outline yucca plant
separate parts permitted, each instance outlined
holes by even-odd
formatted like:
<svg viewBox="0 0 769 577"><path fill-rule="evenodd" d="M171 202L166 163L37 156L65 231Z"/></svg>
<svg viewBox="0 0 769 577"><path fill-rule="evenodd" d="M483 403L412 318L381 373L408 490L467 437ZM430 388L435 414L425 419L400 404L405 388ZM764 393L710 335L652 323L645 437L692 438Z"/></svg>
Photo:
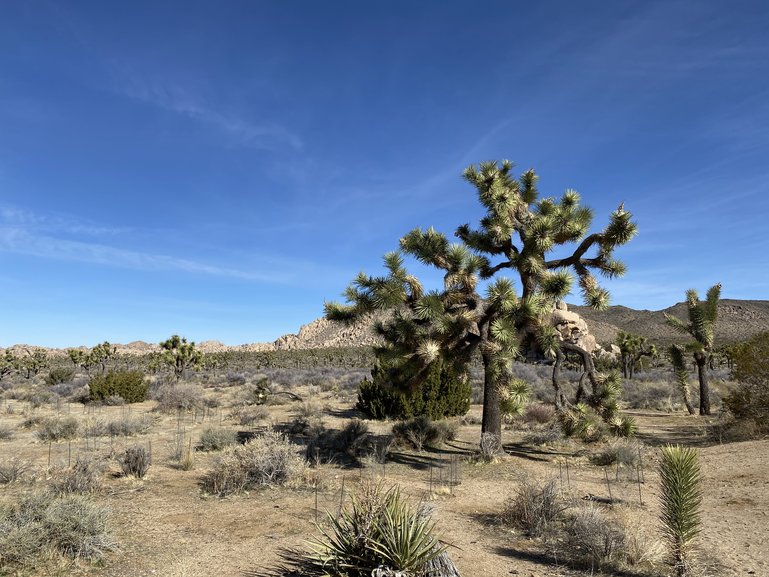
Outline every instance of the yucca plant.
<svg viewBox="0 0 769 577"><path fill-rule="evenodd" d="M434 524L427 516L413 508L396 486L384 492L380 484L366 487L361 497L353 498L350 508L344 510L338 515L327 513L328 528L320 527L321 538L310 542L312 552L304 558L306 573L328 577L369 577L375 569L385 569L410 575L419 575L426 565L445 550L433 536Z"/></svg>
<svg viewBox="0 0 769 577"><path fill-rule="evenodd" d="M677 577L686 577L691 574L690 548L694 539L699 533L701 528L700 507L702 499L701 473L696 449L668 445L662 449L662 456L659 468L662 486L661 499L662 510L661 517L664 532L674 555Z"/></svg>

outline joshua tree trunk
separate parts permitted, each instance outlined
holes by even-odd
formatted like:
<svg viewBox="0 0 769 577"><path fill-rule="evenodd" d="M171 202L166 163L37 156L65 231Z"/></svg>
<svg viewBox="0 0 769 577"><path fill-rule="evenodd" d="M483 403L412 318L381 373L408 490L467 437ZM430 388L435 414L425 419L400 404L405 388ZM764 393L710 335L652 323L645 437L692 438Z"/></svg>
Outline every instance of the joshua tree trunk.
<svg viewBox="0 0 769 577"><path fill-rule="evenodd" d="M500 395L492 368L493 362L493 355L482 351L482 356L484 367L484 397L481 433L491 433L501 440L501 428L502 420Z"/></svg>
<svg viewBox="0 0 769 577"><path fill-rule="evenodd" d="M710 415L711 411L709 395L709 387L707 371L707 363L708 355L704 352L697 352L695 355L700 391L700 404L699 411L700 415Z"/></svg>

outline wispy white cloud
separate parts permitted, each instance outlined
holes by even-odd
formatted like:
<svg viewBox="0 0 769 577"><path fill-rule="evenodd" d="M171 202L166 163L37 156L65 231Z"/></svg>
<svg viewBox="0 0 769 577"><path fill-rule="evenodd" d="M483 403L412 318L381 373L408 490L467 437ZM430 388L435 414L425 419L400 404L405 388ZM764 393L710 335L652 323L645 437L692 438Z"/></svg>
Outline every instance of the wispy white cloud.
<svg viewBox="0 0 769 577"><path fill-rule="evenodd" d="M19 227L29 230L45 230L50 232L54 231L68 234L94 236L112 236L132 232L130 227L101 226L86 220L66 215L45 215L32 212L23 208L7 205L0 205L0 225L7 225L13 227Z"/></svg>
<svg viewBox="0 0 769 577"><path fill-rule="evenodd" d="M58 260L71 261L148 271L175 271L241 279L255 281L284 282L288 280L287 275L276 272L264 273L234 269L212 265L189 259L119 248L102 244L63 239L42 235L35 235L21 228L0 227L0 251Z"/></svg>
<svg viewBox="0 0 769 577"><path fill-rule="evenodd" d="M212 128L229 137L231 143L240 146L264 149L274 149L280 147L286 147L296 150L301 150L304 144L301 137L281 124L273 122L254 122L232 112L225 112L204 102L201 98L179 84L166 82L153 82L136 75L127 73L123 68L113 67L116 73L115 90L123 96L175 114Z"/></svg>

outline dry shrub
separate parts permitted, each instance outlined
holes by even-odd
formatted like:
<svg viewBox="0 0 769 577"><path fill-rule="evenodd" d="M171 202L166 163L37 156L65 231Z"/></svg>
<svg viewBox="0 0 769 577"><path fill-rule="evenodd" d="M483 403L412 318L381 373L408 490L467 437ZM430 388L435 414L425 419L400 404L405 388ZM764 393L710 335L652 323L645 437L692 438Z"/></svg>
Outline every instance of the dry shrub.
<svg viewBox="0 0 769 577"><path fill-rule="evenodd" d="M237 441L237 436L235 431L229 429L218 427L210 427L202 431L198 449L205 452L214 451L218 451L234 445Z"/></svg>
<svg viewBox="0 0 769 577"><path fill-rule="evenodd" d="M12 427L5 425L0 425L0 441L12 440L15 435L15 431Z"/></svg>
<svg viewBox="0 0 769 577"><path fill-rule="evenodd" d="M523 419L526 423L545 424L550 422L555 417L555 409L553 405L542 403L532 403L527 406L523 415Z"/></svg>
<svg viewBox="0 0 769 577"><path fill-rule="evenodd" d="M31 468L31 462L14 457L9 460L0 461L0 485L7 484L22 480Z"/></svg>
<svg viewBox="0 0 769 577"><path fill-rule="evenodd" d="M150 415L143 415L138 417L133 417L127 416L107 423L105 429L106 436L134 436L148 432L156 422Z"/></svg>
<svg viewBox="0 0 769 577"><path fill-rule="evenodd" d="M429 418L425 416L421 416L397 423L392 428L392 433L394 438L397 443L410 446L418 451L422 451L425 446L436 446L446 442L455 438L458 430L458 424L454 421L443 421L434 422Z"/></svg>
<svg viewBox="0 0 769 577"><path fill-rule="evenodd" d="M515 491L514 495L505 503L502 515L503 521L510 524L531 536L541 536L561 514L567 508L558 490L556 479L551 479L540 485L528 477L523 477Z"/></svg>
<svg viewBox="0 0 769 577"><path fill-rule="evenodd" d="M368 425L359 419L354 419L346 424L344 428L338 431L323 429L311 438L307 445L306 456L316 462L329 462L339 457L352 459L357 462L360 458L368 455L373 451L370 433Z"/></svg>
<svg viewBox="0 0 769 577"><path fill-rule="evenodd" d="M564 540L566 548L574 560L586 562L592 567L599 568L611 563L623 561L625 557L626 536L624 526L614 519L610 518L595 504L590 503L571 512L568 516L564 530Z"/></svg>
<svg viewBox="0 0 769 577"><path fill-rule="evenodd" d="M273 431L269 431L254 438L244 445L236 447L227 451L217 459L212 470L202 480L202 487L209 493L223 496L261 485L282 485L300 476L305 466L305 462L297 453L298 447L281 434Z"/></svg>
<svg viewBox="0 0 769 577"><path fill-rule="evenodd" d="M563 433L560 426L552 423L550 425L539 430L535 430L527 434L523 439L524 443L533 446L546 446L556 444L564 439Z"/></svg>
<svg viewBox="0 0 769 577"><path fill-rule="evenodd" d="M644 451L643 446L640 442L632 440L616 439L607 443L590 456L590 461L597 465L605 466L618 464L620 466L633 468L639 463Z"/></svg>
<svg viewBox="0 0 769 577"><path fill-rule="evenodd" d="M124 454L120 457L119 462L122 471L125 476L133 476L139 478L143 478L146 474L151 464L151 458L147 449L141 446L133 446L125 450Z"/></svg>
<svg viewBox="0 0 769 577"><path fill-rule="evenodd" d="M157 401L156 410L165 413L187 412L201 409L205 407L204 394L203 388L199 385L187 383L166 383L157 388L153 393L153 398Z"/></svg>
<svg viewBox="0 0 769 577"><path fill-rule="evenodd" d="M268 420L270 415L268 408L262 405L241 405L232 410L231 418L241 425L246 426L250 426L258 422Z"/></svg>
<svg viewBox="0 0 769 577"><path fill-rule="evenodd" d="M107 529L109 511L97 506L86 497L73 495L57 498L45 492L24 496L20 502L0 512L0 559L4 567L33 568L39 560L49 556L52 551L69 557L98 561L117 546Z"/></svg>
<svg viewBox="0 0 769 577"><path fill-rule="evenodd" d="M48 442L53 442L73 439L77 437L79 427L77 419L71 417L55 417L44 419L41 423L41 428L37 432L37 436L41 441Z"/></svg>
<svg viewBox="0 0 769 577"><path fill-rule="evenodd" d="M72 467L61 472L55 476L51 484L51 488L54 493L58 495L79 494L87 494L97 492L101 487L101 478L105 468L104 463L88 457L78 456L75 463Z"/></svg>

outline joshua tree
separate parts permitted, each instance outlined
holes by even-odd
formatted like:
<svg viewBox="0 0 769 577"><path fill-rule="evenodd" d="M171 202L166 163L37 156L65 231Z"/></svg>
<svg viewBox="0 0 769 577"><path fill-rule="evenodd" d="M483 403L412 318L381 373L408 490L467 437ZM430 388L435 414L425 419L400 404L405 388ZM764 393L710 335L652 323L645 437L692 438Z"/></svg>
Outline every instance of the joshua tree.
<svg viewBox="0 0 769 577"><path fill-rule="evenodd" d="M16 357L10 350L6 349L0 358L0 381L7 375L12 373L16 369L18 362Z"/></svg>
<svg viewBox="0 0 769 577"><path fill-rule="evenodd" d="M720 283L713 286L708 290L706 300L700 301L696 290L691 289L686 292L687 302L688 323L683 321L672 315L665 314L667 324L677 331L691 336L695 340L685 346L693 353L697 369L700 391L700 402L699 411L700 415L711 415L709 394L708 371L708 363L714 347L714 331L717 320L718 309L721 287Z"/></svg>
<svg viewBox="0 0 769 577"><path fill-rule="evenodd" d="M47 368L49 364L48 354L46 350L42 348L36 348L32 350L25 349L26 356L16 357L16 363L15 367L27 380L38 374L43 369Z"/></svg>
<svg viewBox="0 0 769 577"><path fill-rule="evenodd" d="M463 176L476 187L481 204L488 210L477 231L464 224L455 231L464 245L450 244L444 235L432 229L411 231L400 242L402 252L440 270L444 277L444 290L425 293L420 281L405 270L400 253L386 255L387 277L359 276L345 294L350 305L327 304L326 313L329 319L350 320L373 310L393 310L392 319L376 327L387 343L382 353L401 360L399 377L404 385L419 386L431 363L440 356L464 369L475 350L481 352L485 376L482 432L501 436L501 403L510 393L510 364L522 344L556 356L553 378L557 407L562 410L568 406L558 376L566 351L579 353L593 387L593 399L605 401L606 379L595 371L590 353L572 342L564 341L549 323L556 302L571 292L572 270L576 273L587 303L599 308L608 304L608 292L600 287L590 271L594 269L609 277L621 275L625 267L611 256L614 248L629 241L636 232L629 213L621 205L611 216L609 225L601 232L585 236L592 220L591 210L579 206L579 194L568 190L559 202L549 198L538 200L535 172L527 171L517 180L510 175L512 164L506 161L499 166L495 161L468 168ZM547 260L546 255L557 246L571 242L581 242L569 257ZM509 279L497 276L506 268L516 272L521 282L523 294L518 298ZM476 290L478 278L494 279L484 300ZM594 248L595 255L586 256Z"/></svg>
<svg viewBox="0 0 769 577"><path fill-rule="evenodd" d="M171 367L177 380L181 379L186 369L191 368L198 365L203 354L196 348L194 342L187 342L187 339L178 335L173 335L167 340L159 344L162 350L162 359L164 363Z"/></svg>
<svg viewBox="0 0 769 577"><path fill-rule="evenodd" d="M526 171L516 180L511 174L512 164L506 160L500 164L488 162L465 169L464 178L476 187L479 200L488 213L480 220L480 228L474 231L466 224L459 227L456 234L465 244L483 258L481 277L490 278L505 269L511 269L519 278L522 288L520 317L516 320L522 343L527 350L554 355L556 359L553 374L556 407L563 411L568 405L559 380L559 371L567 352L573 352L582 357L585 373L593 388L593 402L605 398L605 377L596 372L590 353L575 343L563 338L550 326L550 317L557 301L562 300L571 290L575 273L586 304L599 310L608 306L609 292L601 287L592 272L611 278L624 275L625 265L612 257L614 249L630 241L636 233L636 226L622 204L610 215L609 224L600 232L588 234L592 221L592 210L580 205L580 195L575 191L568 189L560 199L548 198L540 199L536 185L538 178L533 170ZM570 255L560 258L547 258L557 247L577 243Z"/></svg>
<svg viewBox="0 0 769 577"><path fill-rule="evenodd" d="M669 353L675 376L678 385L688 412L694 415L695 410L692 404L688 381L689 374L686 365L685 355L683 348L678 345L672 345L669 349Z"/></svg>
<svg viewBox="0 0 769 577"><path fill-rule="evenodd" d="M643 356L648 356L653 357L657 355L657 351L655 345L648 343L648 339L639 335L619 331L617 335L617 343L621 352L621 358L624 378L633 379L635 370L637 364Z"/></svg>

